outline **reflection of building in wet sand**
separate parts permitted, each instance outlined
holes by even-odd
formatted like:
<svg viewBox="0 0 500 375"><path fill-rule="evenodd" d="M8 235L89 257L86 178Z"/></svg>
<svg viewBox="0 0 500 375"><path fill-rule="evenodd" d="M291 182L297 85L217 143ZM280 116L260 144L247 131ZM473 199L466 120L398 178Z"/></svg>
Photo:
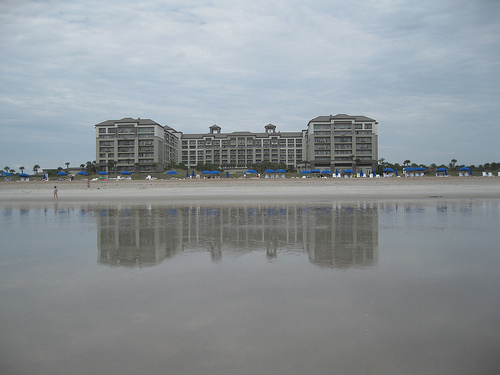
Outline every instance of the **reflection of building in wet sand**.
<svg viewBox="0 0 500 375"><path fill-rule="evenodd" d="M307 252L312 263L320 265L338 267L367 266L377 261L378 255L378 213L376 208L364 205L312 207L290 206L208 207L194 206L179 208L168 207L111 209L100 210L98 217L98 240L99 262L106 264L121 265L153 265L178 253L209 252L213 261L218 261L225 257L237 256L256 251L265 252L268 258L276 257L281 253L300 253Z"/></svg>
<svg viewBox="0 0 500 375"><path fill-rule="evenodd" d="M307 236L304 242L305 248L309 255L311 262L322 266L345 267L355 266L360 267L372 265L378 261L378 210L372 205L363 204L359 205L338 205L329 212L316 215L308 215Z"/></svg>

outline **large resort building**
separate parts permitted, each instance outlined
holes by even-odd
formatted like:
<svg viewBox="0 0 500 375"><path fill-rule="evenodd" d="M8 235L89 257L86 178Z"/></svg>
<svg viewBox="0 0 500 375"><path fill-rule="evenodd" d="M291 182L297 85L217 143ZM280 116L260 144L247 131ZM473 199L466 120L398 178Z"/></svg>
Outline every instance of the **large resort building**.
<svg viewBox="0 0 500 375"><path fill-rule="evenodd" d="M100 168L105 169L113 168L118 173L125 170L143 172L163 171L173 164L183 164L191 170L200 164L210 164L223 169L245 169L254 164L268 162L277 164L282 163L294 169L322 169L339 170L352 169L358 173L362 169L366 174L376 170L378 157L377 121L364 116L353 116L340 114L333 116L320 116L309 121L306 130L291 132L277 131L274 124L265 125L263 133L242 132L222 133L220 125L210 125L208 133L194 134L184 134L168 126L161 125L149 119L140 119L126 118L119 120L109 120L95 125L96 131L96 161Z"/></svg>

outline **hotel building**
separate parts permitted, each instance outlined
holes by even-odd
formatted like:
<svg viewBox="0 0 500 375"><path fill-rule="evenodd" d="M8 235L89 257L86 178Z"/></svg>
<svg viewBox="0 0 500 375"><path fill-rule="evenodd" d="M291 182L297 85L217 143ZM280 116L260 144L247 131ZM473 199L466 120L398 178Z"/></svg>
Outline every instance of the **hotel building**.
<svg viewBox="0 0 500 375"><path fill-rule="evenodd" d="M361 169L368 174L377 169L378 161L378 123L373 119L363 116L351 116L344 114L339 114L334 116L320 116L311 120L308 124L307 137L306 143L307 149L306 153L308 162L306 167L310 168L338 170L352 169L358 174Z"/></svg>
<svg viewBox="0 0 500 375"><path fill-rule="evenodd" d="M364 116L339 115L321 116L309 121L306 130L291 132L276 131L276 126L272 124L265 125L263 133L242 132L222 133L220 125L210 125L208 133L192 134L184 134L170 127L161 125L149 119L139 119L125 118L121 120L109 120L96 125L96 161L101 168L115 167L118 173L125 170L144 172L165 170L170 163L182 163L192 170L199 164L212 164L224 169L245 169L256 163L268 162L285 164L297 169L326 169L337 170L354 169L358 174L361 169L366 173L370 173L377 168L378 152L377 121Z"/></svg>

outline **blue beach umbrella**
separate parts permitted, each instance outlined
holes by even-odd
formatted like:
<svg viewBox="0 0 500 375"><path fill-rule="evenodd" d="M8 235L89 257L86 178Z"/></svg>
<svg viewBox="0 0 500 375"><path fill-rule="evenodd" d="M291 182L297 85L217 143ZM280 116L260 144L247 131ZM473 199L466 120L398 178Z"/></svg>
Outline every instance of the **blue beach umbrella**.
<svg viewBox="0 0 500 375"><path fill-rule="evenodd" d="M195 177L195 171L193 168L192 173L192 177Z"/></svg>
<svg viewBox="0 0 500 375"><path fill-rule="evenodd" d="M364 175L362 168L360 171L360 176L363 177Z"/></svg>
<svg viewBox="0 0 500 375"><path fill-rule="evenodd" d="M435 171L438 172L444 172L446 176L447 174L448 176L447 170L446 168L439 168Z"/></svg>
<svg viewBox="0 0 500 375"><path fill-rule="evenodd" d="M346 174L350 174L355 172L351 169L347 169L342 173Z"/></svg>
<svg viewBox="0 0 500 375"><path fill-rule="evenodd" d="M56 174L59 176L65 176L68 174L66 172L62 171L61 171Z"/></svg>
<svg viewBox="0 0 500 375"><path fill-rule="evenodd" d="M187 169L186 174L186 178L189 178L189 172Z"/></svg>
<svg viewBox="0 0 500 375"><path fill-rule="evenodd" d="M12 176L12 174L8 172L2 172L0 175L3 176Z"/></svg>
<svg viewBox="0 0 500 375"><path fill-rule="evenodd" d="M175 171L167 171L166 174L171 175L176 175L179 174Z"/></svg>
<svg viewBox="0 0 500 375"><path fill-rule="evenodd" d="M395 172L393 168L386 168L382 171L387 172Z"/></svg>
<svg viewBox="0 0 500 375"><path fill-rule="evenodd" d="M251 174L257 174L257 171L253 170L254 169L250 169L246 171L246 173Z"/></svg>
<svg viewBox="0 0 500 375"><path fill-rule="evenodd" d="M308 170L304 170L299 173L301 174L308 174L312 173Z"/></svg>
<svg viewBox="0 0 500 375"><path fill-rule="evenodd" d="M80 171L75 174L80 175L88 176L88 173L87 172L82 170L83 171Z"/></svg>
<svg viewBox="0 0 500 375"><path fill-rule="evenodd" d="M424 171L427 169L423 167L418 167L414 169L416 170L414 171Z"/></svg>
<svg viewBox="0 0 500 375"><path fill-rule="evenodd" d="M17 176L24 178L30 177L29 176L29 175L25 173L21 173Z"/></svg>
<svg viewBox="0 0 500 375"><path fill-rule="evenodd" d="M229 173L227 170L226 174L226 178L229 178Z"/></svg>
<svg viewBox="0 0 500 375"><path fill-rule="evenodd" d="M123 171L119 174L126 175L131 175L131 172L129 171Z"/></svg>
<svg viewBox="0 0 500 375"><path fill-rule="evenodd" d="M220 174L220 172L215 170L210 172L211 175L215 175Z"/></svg>
<svg viewBox="0 0 500 375"><path fill-rule="evenodd" d="M415 168L413 167L407 167L402 170L406 172L411 171L415 171Z"/></svg>
<svg viewBox="0 0 500 375"><path fill-rule="evenodd" d="M335 175L338 176L339 174L339 172L337 168L335 171Z"/></svg>
<svg viewBox="0 0 500 375"><path fill-rule="evenodd" d="M275 171L278 173L287 173L287 171L283 169L279 169Z"/></svg>
<svg viewBox="0 0 500 375"><path fill-rule="evenodd" d="M320 173L322 172L318 169L313 169L309 172L312 173Z"/></svg>
<svg viewBox="0 0 500 375"><path fill-rule="evenodd" d="M108 172L104 171L100 171L96 174L99 175L108 175Z"/></svg>
<svg viewBox="0 0 500 375"><path fill-rule="evenodd" d="M276 173L276 171L272 169L268 169L263 172L265 173Z"/></svg>
<svg viewBox="0 0 500 375"><path fill-rule="evenodd" d="M331 174L333 173L329 170L324 170L320 173L323 174Z"/></svg>
<svg viewBox="0 0 500 375"><path fill-rule="evenodd" d="M206 170L205 170L200 173L202 174L210 174L210 171Z"/></svg>

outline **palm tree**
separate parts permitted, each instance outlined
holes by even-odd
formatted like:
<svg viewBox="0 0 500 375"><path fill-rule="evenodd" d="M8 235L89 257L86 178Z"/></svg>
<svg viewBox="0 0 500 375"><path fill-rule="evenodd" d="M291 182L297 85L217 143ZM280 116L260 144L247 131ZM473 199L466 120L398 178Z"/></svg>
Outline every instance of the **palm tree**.
<svg viewBox="0 0 500 375"><path fill-rule="evenodd" d="M70 162L66 162L65 164L66 166L67 172L69 172L69 168Z"/></svg>
<svg viewBox="0 0 500 375"><path fill-rule="evenodd" d="M10 171L10 167L6 166L5 165L4 169L7 173L8 172Z"/></svg>
<svg viewBox="0 0 500 375"><path fill-rule="evenodd" d="M405 160L403 163L403 167L404 165L405 167L411 164L411 160L407 160L409 159Z"/></svg>
<svg viewBox="0 0 500 375"><path fill-rule="evenodd" d="M109 160L108 163L108 167L113 170L114 173L114 169L117 163L117 162L113 160ZM107 171L110 172L112 171Z"/></svg>
<svg viewBox="0 0 500 375"><path fill-rule="evenodd" d="M19 168L21 171L22 174L23 172L25 168L26 167L22 166Z"/></svg>
<svg viewBox="0 0 500 375"><path fill-rule="evenodd" d="M38 175L38 171L40 168L41 167L37 164L36 163L33 167L33 172L37 175Z"/></svg>
<svg viewBox="0 0 500 375"><path fill-rule="evenodd" d="M450 164L450 168L452 169L455 168L455 163L456 165L457 161L456 159L452 159Z"/></svg>
<svg viewBox="0 0 500 375"><path fill-rule="evenodd" d="M85 164L80 164L81 171L82 170L85 168Z"/></svg>

